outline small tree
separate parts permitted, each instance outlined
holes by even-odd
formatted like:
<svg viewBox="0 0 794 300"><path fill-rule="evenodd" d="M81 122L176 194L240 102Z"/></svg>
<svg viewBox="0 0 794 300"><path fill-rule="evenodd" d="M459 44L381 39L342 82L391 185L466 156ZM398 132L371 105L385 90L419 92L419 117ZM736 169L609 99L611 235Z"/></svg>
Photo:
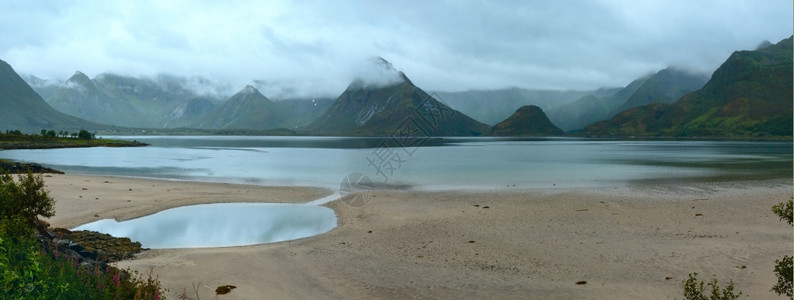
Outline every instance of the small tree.
<svg viewBox="0 0 794 300"><path fill-rule="evenodd" d="M49 196L48 191L44 190L44 182L41 175L33 175L30 171L26 174L20 175L18 182L9 174L0 175L0 219L8 220L21 219L28 223L32 226L38 216L51 217L54 215L54 200Z"/></svg>
<svg viewBox="0 0 794 300"><path fill-rule="evenodd" d="M90 140L92 139L92 134L89 132L85 130L80 130L78 134L78 137L79 139Z"/></svg>
<svg viewBox="0 0 794 300"><path fill-rule="evenodd" d="M794 296L792 280L794 276L794 264L792 261L792 257L786 255L781 259L775 261L776 265L774 269L774 272L778 280L771 290L779 295L785 294L789 297ZM779 216L781 221L785 220L790 225L792 225L794 221L793 206L792 200L790 200L786 203L782 202L772 207L772 211Z"/></svg>

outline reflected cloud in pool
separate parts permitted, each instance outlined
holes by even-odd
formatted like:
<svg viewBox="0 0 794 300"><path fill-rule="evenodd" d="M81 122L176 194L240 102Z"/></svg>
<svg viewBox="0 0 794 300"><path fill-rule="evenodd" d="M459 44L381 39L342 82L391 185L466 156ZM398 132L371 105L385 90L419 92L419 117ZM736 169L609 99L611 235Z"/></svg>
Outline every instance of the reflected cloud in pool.
<svg viewBox="0 0 794 300"><path fill-rule="evenodd" d="M105 233L119 237L128 237L134 241L139 241L144 247L157 249L168 248L189 248L238 246L277 242L298 239L328 232L336 226L336 217L332 209L322 206L298 204L256 203L221 203L187 206L170 209L139 218L120 222L110 219L106 219L79 226L72 230L90 230Z"/></svg>

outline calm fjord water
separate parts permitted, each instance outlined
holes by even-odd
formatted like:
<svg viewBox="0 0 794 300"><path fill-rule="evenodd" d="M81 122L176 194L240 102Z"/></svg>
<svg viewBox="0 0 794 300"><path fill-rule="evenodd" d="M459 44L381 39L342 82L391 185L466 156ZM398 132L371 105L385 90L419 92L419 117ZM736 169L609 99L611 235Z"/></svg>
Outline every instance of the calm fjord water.
<svg viewBox="0 0 794 300"><path fill-rule="evenodd" d="M425 189L484 189L611 186L645 182L664 182L792 178L792 144L775 142L641 141L615 141L572 139L452 138L400 141L397 147L383 147L384 142L395 142L380 138L295 137L120 137L151 143L147 148L88 148L0 151L0 158L38 163L70 173L96 174L271 185L318 186L336 190L344 178L351 173L361 173L383 187ZM150 248L221 247L267 243L307 237L326 232L337 225L333 210L315 204L320 200L305 204L219 204L190 206L171 209L137 219L120 222L108 219L85 224L77 228L129 237Z"/></svg>
<svg viewBox="0 0 794 300"><path fill-rule="evenodd" d="M0 151L0 158L38 163L70 173L97 174L269 185L317 186L336 189L344 177L351 173L364 173L376 184L398 188L435 189L484 189L513 188L610 186L646 182L664 182L792 178L792 142L672 141L630 141L553 138L440 138L416 141L412 144L389 148L381 147L388 138L297 137L182 137L136 136L132 137L112 137L146 142L152 146L139 148L88 148Z"/></svg>

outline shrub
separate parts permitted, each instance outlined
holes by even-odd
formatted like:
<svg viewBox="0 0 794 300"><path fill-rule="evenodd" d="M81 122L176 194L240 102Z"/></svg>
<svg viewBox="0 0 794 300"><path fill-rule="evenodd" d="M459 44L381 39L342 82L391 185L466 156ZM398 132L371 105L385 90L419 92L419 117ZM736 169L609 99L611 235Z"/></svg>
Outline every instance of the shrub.
<svg viewBox="0 0 794 300"><path fill-rule="evenodd" d="M152 276L152 271L145 275L135 272L109 267L105 269L99 269L98 264L88 267L78 264L77 258L69 256L65 253L59 253L56 249L49 253L43 249L37 240L28 235L16 238L16 242L11 242L7 237L7 233L3 232L0 236L0 299L164 299L162 289L158 280Z"/></svg>
<svg viewBox="0 0 794 300"><path fill-rule="evenodd" d="M697 279L697 273L689 274L689 279L684 281L684 298L690 300L730 300L737 299L743 294L740 290L738 294L734 294L734 289L733 280L729 281L728 286L721 290L716 279L706 285L711 288L711 293L708 297L704 292L704 282Z"/></svg>
<svg viewBox="0 0 794 300"><path fill-rule="evenodd" d="M8 174L0 175L0 219L9 220L16 218L22 218L32 226L39 215L45 217L52 217L54 214L54 201L44 189L44 182L41 175L34 175L30 172L19 176L19 182L14 181L13 177Z"/></svg>
<svg viewBox="0 0 794 300"><path fill-rule="evenodd" d="M775 264L774 272L777 278L777 282L770 290L780 295L784 294L790 298L794 295L792 282L794 275L794 266L792 263L792 258L786 255L781 259L775 261L776 265ZM791 225L794 217L792 209L792 199L785 203L782 202L772 207L772 211L779 216L781 221L785 220Z"/></svg>
<svg viewBox="0 0 794 300"><path fill-rule="evenodd" d="M782 202L776 205L772 205L772 212L779 216L781 221L785 220L790 225L792 225L794 218L794 210L792 206L792 200L787 201L789 202L784 203Z"/></svg>
<svg viewBox="0 0 794 300"><path fill-rule="evenodd" d="M786 255L780 260L775 261L776 265L774 271L778 280L776 285L773 286L772 291L780 295L784 294L790 298L794 295L792 291L792 278L794 275L794 266L792 263L792 257Z"/></svg>
<svg viewBox="0 0 794 300"><path fill-rule="evenodd" d="M39 215L49 217L54 215L53 200L43 188L44 184L41 175L35 176L30 172L16 180L9 174L0 176L0 299L164 299L162 289L158 280L152 276L152 271L145 275L112 267L100 270L99 263L80 265L77 257L70 257L45 241L39 241L34 235L34 221Z"/></svg>

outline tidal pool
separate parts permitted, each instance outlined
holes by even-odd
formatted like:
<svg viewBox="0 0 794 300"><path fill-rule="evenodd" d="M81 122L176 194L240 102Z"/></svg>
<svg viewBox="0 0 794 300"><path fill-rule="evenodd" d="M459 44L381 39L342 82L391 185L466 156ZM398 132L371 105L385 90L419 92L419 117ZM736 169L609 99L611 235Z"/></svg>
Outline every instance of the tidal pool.
<svg viewBox="0 0 794 300"><path fill-rule="evenodd" d="M111 219L104 219L76 227L72 230L91 230L119 237L128 237L132 240L141 242L143 247L156 249L173 248L227 247L269 243L297 239L316 235L330 231L337 225L335 213L330 209L323 206L303 204L259 203L219 203L187 206L170 209L139 218L121 222Z"/></svg>

